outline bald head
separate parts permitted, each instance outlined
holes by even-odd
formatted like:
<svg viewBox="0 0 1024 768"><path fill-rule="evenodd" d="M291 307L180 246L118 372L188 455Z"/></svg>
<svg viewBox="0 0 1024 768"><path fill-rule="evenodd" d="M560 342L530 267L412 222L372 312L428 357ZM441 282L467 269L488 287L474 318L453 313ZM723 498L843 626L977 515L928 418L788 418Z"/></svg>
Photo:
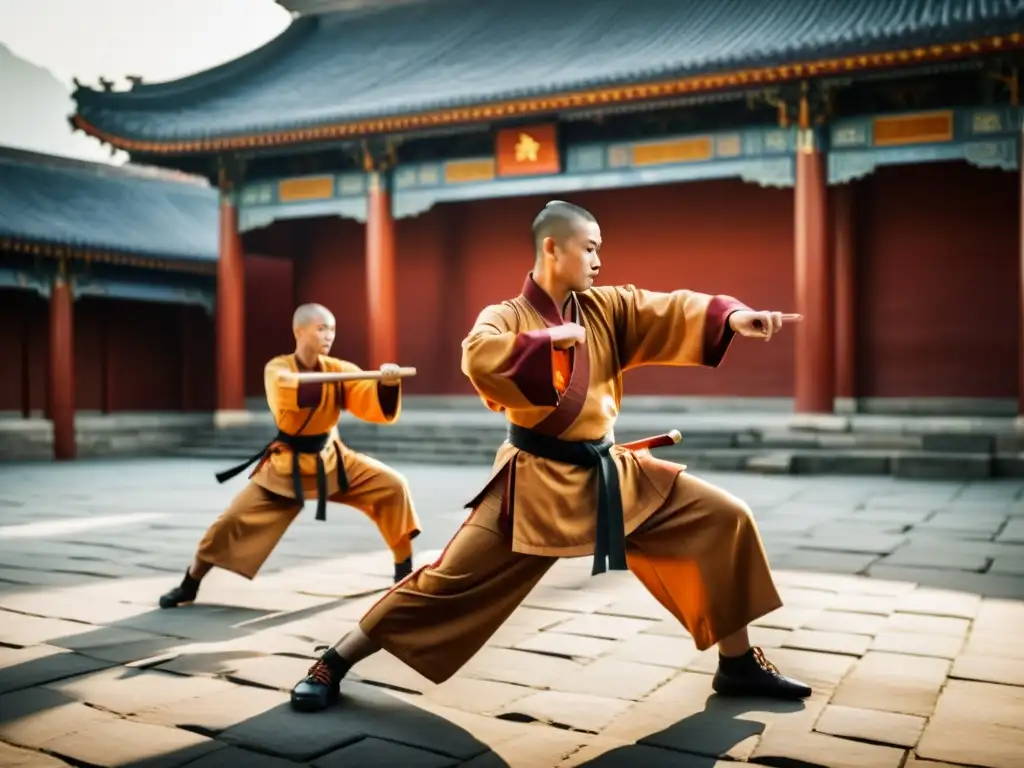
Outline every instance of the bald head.
<svg viewBox="0 0 1024 768"><path fill-rule="evenodd" d="M293 329L298 330L316 324L325 324L333 326L335 323L334 315L323 305L312 303L300 305L293 314Z"/></svg>
<svg viewBox="0 0 1024 768"><path fill-rule="evenodd" d="M551 238L559 245L578 231L580 227L596 222L596 218L590 212L583 208L563 201L550 201L536 217L532 226L532 232L535 252L539 258L543 248L543 244L546 238Z"/></svg>
<svg viewBox="0 0 1024 768"><path fill-rule="evenodd" d="M305 360L307 365L311 365L318 355L326 355L332 347L336 332L334 315L325 307L314 303L300 305L295 311L293 317L293 331L296 341L296 349L301 359Z"/></svg>

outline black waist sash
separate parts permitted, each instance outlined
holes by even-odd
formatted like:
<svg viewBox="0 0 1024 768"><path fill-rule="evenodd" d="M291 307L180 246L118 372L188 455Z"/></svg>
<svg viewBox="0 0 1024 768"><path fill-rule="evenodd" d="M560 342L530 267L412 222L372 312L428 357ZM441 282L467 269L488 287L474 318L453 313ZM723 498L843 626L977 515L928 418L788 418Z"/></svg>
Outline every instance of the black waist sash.
<svg viewBox="0 0 1024 768"><path fill-rule="evenodd" d="M330 437L330 433L311 435L291 435L278 431L274 439L258 452L241 464L216 474L217 482L222 483L240 473L257 461L266 457L275 443L281 443L292 449L292 477L295 498L299 504L304 504L304 495L300 470L300 454L311 454L317 457L317 473L316 477L317 495L316 520L326 520L326 473L322 453ZM333 446L336 457L339 490L343 492L348 489L348 480L339 446L336 441Z"/></svg>
<svg viewBox="0 0 1024 768"><path fill-rule="evenodd" d="M593 574L603 573L607 570L627 570L623 507L617 468L610 452L614 442L607 438L597 441L565 441L510 423L508 431L508 442L523 452L545 459L585 468L597 468L598 498Z"/></svg>

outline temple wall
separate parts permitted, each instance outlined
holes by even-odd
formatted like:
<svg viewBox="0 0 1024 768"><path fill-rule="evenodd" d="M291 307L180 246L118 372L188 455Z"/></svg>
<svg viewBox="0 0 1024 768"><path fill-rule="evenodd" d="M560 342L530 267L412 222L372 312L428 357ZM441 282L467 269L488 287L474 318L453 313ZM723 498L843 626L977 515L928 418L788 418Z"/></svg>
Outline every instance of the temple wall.
<svg viewBox="0 0 1024 768"><path fill-rule="evenodd" d="M76 410L83 411L137 412L142 411L209 411L214 405L213 319L198 307L86 297L74 302L74 323ZM4 365L0 379L0 413L14 415L22 411L26 401L32 412L42 413L46 406L49 363L49 304L36 294L23 291L1 290L0 301L0 348L10 364Z"/></svg>
<svg viewBox="0 0 1024 768"><path fill-rule="evenodd" d="M975 168L964 163L940 163L883 168L862 182L859 188L857 298L858 307L858 396L879 398L934 397L1017 397L1020 332L1019 180L1016 174Z"/></svg>

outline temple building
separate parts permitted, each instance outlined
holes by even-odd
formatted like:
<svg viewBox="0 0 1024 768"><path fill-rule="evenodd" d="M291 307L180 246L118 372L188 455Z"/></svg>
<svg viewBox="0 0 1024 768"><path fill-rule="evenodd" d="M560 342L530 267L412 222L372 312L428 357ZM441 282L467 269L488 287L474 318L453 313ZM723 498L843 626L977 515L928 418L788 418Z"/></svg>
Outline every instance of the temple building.
<svg viewBox="0 0 1024 768"><path fill-rule="evenodd" d="M213 335L218 251L217 192L203 180L156 169L112 166L0 148L0 345L5 361L0 378L0 414L7 428L19 426L10 419L51 420L53 455L60 460L76 457L75 414L88 413L210 411L216 402Z"/></svg>
<svg viewBox="0 0 1024 768"><path fill-rule="evenodd" d="M459 368L460 342L483 306L516 295L532 262L528 224L547 199L568 199L596 213L604 235L602 282L731 294L756 307L802 312L807 322L771 345L739 344L718 371L653 369L627 374L630 394L790 398L800 413L830 413L844 403L872 409L916 400L940 410L1024 412L1019 81L1024 25L1017 0L851 0L762 3L751 0L563 0L559 3L410 0L381 5L335 0L282 0L297 16L281 36L238 60L175 82L132 85L123 91L78 87L72 125L143 162L207 177L220 191L216 329L216 408L227 416L261 391L262 365L287 345L288 314L298 301L329 305L339 320L338 354L368 368L390 360L419 368L409 392L439 395L471 392ZM113 397L80 384L83 399ZM214 264L207 256L180 264Z"/></svg>

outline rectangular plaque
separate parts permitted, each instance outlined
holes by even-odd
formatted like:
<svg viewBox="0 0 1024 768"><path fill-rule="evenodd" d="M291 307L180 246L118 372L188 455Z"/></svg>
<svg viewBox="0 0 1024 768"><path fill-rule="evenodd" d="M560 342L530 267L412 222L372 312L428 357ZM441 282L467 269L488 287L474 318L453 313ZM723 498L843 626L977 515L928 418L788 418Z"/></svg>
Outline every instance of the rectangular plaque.
<svg viewBox="0 0 1024 768"><path fill-rule="evenodd" d="M876 118L873 122L874 146L897 146L901 145L950 142L953 138L954 124L953 111L944 111Z"/></svg>
<svg viewBox="0 0 1024 768"><path fill-rule="evenodd" d="M713 142L711 137L696 137L662 142L635 144L632 153L634 166L643 166L691 162L711 159L713 155Z"/></svg>
<svg viewBox="0 0 1024 768"><path fill-rule="evenodd" d="M557 140L557 131L555 123L524 127L510 128L499 131L496 141L497 175L502 176L549 175L560 173L561 169L560 155Z"/></svg>
<svg viewBox="0 0 1024 768"><path fill-rule="evenodd" d="M493 158L472 160L452 161L445 163L444 170L445 183L454 184L493 180L495 176L495 162Z"/></svg>
<svg viewBox="0 0 1024 768"><path fill-rule="evenodd" d="M281 202L292 202L333 198L334 184L334 176L319 176L281 180L278 185L278 197Z"/></svg>

